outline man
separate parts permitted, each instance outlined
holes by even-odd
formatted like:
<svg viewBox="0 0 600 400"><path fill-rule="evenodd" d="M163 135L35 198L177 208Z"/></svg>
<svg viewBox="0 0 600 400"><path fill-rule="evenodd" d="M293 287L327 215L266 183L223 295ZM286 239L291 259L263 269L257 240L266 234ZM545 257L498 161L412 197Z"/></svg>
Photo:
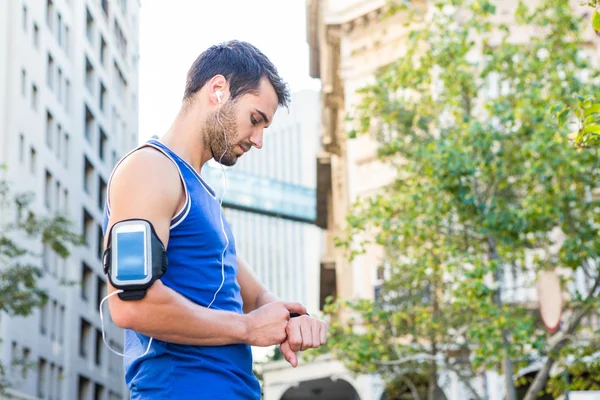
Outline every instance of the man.
<svg viewBox="0 0 600 400"><path fill-rule="evenodd" d="M211 158L231 167L251 147L262 148L263 130L269 126L278 107L287 105L290 97L288 89L271 62L256 47L244 42L232 41L209 48L197 58L188 73L183 104L168 132L158 140L152 140L124 157L116 167L110 180L104 227L106 247L109 229L116 223L128 219L144 219L151 223L159 239L166 247L169 265L165 274L151 286L142 300L125 301L116 296L109 298L109 309L114 322L125 330L125 377L133 399L260 399L260 387L252 371L251 346L269 346L278 344L286 360L294 367L299 363L295 352L321 346L326 340L326 324L308 315L301 304L280 301L257 281L247 264L236 255L234 238L223 216L221 206L212 189L200 176L201 167ZM290 319L293 312L301 315ZM109 284L109 293L116 289Z"/></svg>

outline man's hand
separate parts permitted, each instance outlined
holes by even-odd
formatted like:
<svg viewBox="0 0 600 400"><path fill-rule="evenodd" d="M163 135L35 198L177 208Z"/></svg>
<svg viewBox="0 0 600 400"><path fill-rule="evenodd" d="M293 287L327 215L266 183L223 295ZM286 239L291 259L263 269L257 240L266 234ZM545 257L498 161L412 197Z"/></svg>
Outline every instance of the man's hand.
<svg viewBox="0 0 600 400"><path fill-rule="evenodd" d="M286 360L295 368L298 363L296 352L306 350L310 348L317 348L325 344L327 337L327 325L325 322L307 315L303 315L298 317L290 319L286 326L287 339L280 346L280 350Z"/></svg>
<svg viewBox="0 0 600 400"><path fill-rule="evenodd" d="M276 301L267 304L245 315L247 326L247 338L246 343L252 346L256 346L265 347L281 343L286 340L287 334L286 329L291 312L302 314L306 314L306 309L299 303Z"/></svg>

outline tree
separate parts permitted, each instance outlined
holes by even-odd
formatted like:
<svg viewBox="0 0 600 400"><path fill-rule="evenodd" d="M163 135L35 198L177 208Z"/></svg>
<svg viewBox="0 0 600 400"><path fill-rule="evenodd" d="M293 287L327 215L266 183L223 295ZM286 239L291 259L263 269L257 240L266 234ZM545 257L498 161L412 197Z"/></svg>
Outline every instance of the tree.
<svg viewBox="0 0 600 400"><path fill-rule="evenodd" d="M439 367L455 370L468 386L470 379L483 370L500 370L505 373L508 400L517 398L513 376L536 360L543 363L524 398L532 400L548 386L556 388L563 377L550 377L550 370L558 362L569 371L569 353L585 350L596 336L582 322L598 303L599 202L589 192L599 186L598 150L579 152L567 144L568 124L556 125L557 103L572 110L599 90L597 71L591 70L581 45L580 20L563 0L542 0L538 8L532 11L521 1L512 26L494 22L495 6L488 0L433 1L427 13L412 12L405 56L379 72L376 82L360 91L364 98L352 117L358 128L349 135L370 134L379 142L378 158L397 169L397 179L375 196L358 200L347 219L347 231L338 244L351 250L351 258L373 244L384 248L388 277L377 301L340 299L326 310L332 315L332 336L328 348L356 372L378 372L389 380L414 370L429 375L428 399L438 399ZM557 333L547 334L533 304L519 300L518 292L534 286L537 271L561 270L567 298L563 323ZM576 269L585 272L589 285L582 291L568 289ZM511 32L516 25L530 28L527 42L515 42ZM348 323L334 317L349 307L357 316ZM474 399L478 397L476 388L469 388Z"/></svg>
<svg viewBox="0 0 600 400"><path fill-rule="evenodd" d="M43 271L40 267L40 254L34 250L41 242L63 259L69 256L69 246L82 244L81 237L72 231L72 224L66 216L58 214L54 215L37 215L33 212L32 205L34 197L31 193L12 193L10 182L0 175L0 310L11 316L30 316L35 309L47 304L47 295L45 290L39 286L39 281L43 276ZM11 383L7 381L4 371L5 366L0 364L0 392L5 390ZM5 166L0 165L0 174L6 170Z"/></svg>

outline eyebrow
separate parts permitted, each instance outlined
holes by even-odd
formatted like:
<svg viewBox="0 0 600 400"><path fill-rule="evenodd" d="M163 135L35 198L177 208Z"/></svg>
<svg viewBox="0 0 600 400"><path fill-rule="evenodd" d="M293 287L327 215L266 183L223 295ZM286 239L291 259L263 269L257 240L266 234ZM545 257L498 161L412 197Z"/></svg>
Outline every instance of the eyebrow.
<svg viewBox="0 0 600 400"><path fill-rule="evenodd" d="M269 124L269 122L270 122L265 113L255 108L255 111L260 114L263 119L265 123L265 124Z"/></svg>

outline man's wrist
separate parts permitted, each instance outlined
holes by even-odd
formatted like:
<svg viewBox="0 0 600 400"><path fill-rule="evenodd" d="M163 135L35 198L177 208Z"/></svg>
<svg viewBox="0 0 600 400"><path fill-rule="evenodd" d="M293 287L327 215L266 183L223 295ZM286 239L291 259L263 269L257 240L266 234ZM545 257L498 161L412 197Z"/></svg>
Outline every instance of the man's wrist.
<svg viewBox="0 0 600 400"><path fill-rule="evenodd" d="M237 342L247 344L250 336L249 319L247 314L236 314L235 329L233 329L235 339Z"/></svg>

